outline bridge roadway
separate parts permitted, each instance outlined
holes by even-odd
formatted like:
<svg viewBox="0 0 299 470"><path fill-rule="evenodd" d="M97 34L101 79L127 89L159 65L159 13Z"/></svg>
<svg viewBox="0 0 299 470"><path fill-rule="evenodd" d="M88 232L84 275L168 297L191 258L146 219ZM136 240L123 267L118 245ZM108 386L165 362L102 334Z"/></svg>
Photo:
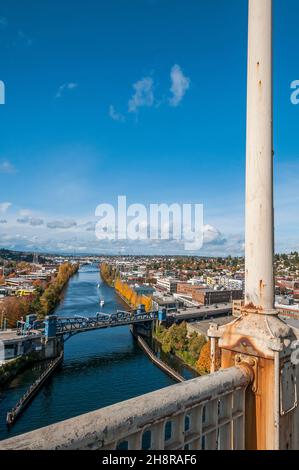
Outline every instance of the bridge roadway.
<svg viewBox="0 0 299 470"><path fill-rule="evenodd" d="M97 329L102 329L110 327L122 326L136 324L140 323L151 322L158 319L158 312L154 312L132 315L127 312L118 312L114 314L108 314L102 313L94 317L85 317L81 316L69 318L61 317L57 318L56 325L56 336L68 335L70 336L77 333L89 331Z"/></svg>
<svg viewBox="0 0 299 470"><path fill-rule="evenodd" d="M70 336L76 333L111 327L121 326L154 321L158 319L158 311L154 311L149 313L135 314L124 311L118 311L116 314L109 314L101 313L94 317L88 317L78 316L70 318L62 317L57 318L56 325L56 332L57 336L69 335ZM232 306L231 302L226 304L222 304L182 309L177 312L169 313L167 315L168 320L175 322L177 321L192 320L202 320L218 316L229 315L232 311Z"/></svg>
<svg viewBox="0 0 299 470"><path fill-rule="evenodd" d="M232 311L232 303L220 303L218 304L208 305L204 306L182 309L171 314L171 315L175 321L201 320L227 315L231 315Z"/></svg>

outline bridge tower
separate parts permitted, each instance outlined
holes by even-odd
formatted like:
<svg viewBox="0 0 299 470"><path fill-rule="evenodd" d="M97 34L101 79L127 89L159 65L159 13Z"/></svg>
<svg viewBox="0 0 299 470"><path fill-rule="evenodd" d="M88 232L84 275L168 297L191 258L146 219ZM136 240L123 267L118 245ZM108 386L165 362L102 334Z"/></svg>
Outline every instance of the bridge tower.
<svg viewBox="0 0 299 470"><path fill-rule="evenodd" d="M299 418L297 396L298 369L291 360L293 341L297 340L294 331L285 323L280 320L274 308L274 274L273 270L274 248L273 172L272 65L272 0L249 0L248 51L247 116L246 178L245 243L245 268L246 272L245 303L240 317L221 329L210 327L212 365L215 354L215 338L218 337L222 355L222 368L238 365L249 367L254 378L253 383L246 395L246 449L294 449L299 447Z"/></svg>
<svg viewBox="0 0 299 470"><path fill-rule="evenodd" d="M45 358L54 358L58 357L63 350L64 349L63 338L59 338L56 333L57 327L57 317L54 315L46 316L44 323L45 324L44 341L44 352Z"/></svg>

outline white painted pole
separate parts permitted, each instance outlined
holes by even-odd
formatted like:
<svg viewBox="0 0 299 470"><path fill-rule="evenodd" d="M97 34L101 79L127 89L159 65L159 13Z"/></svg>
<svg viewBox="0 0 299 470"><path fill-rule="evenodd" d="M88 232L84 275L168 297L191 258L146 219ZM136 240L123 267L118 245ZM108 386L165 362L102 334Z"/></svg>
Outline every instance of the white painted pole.
<svg viewBox="0 0 299 470"><path fill-rule="evenodd" d="M274 277L273 272L274 238L273 183L273 126L272 117L273 113L272 104L272 0L249 0L248 64L247 105L247 138L246 161L246 214L245 247L246 282L245 293L245 305L257 309L263 313L274 313Z"/></svg>

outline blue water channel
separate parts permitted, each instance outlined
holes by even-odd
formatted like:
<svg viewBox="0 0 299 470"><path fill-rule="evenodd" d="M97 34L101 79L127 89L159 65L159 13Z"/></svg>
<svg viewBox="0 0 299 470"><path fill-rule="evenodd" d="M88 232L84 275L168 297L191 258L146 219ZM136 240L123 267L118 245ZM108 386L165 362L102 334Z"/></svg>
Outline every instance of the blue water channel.
<svg viewBox="0 0 299 470"><path fill-rule="evenodd" d="M145 355L132 336L127 326L81 333L66 341L64 361L62 366L45 385L13 427L9 430L6 425L6 414L14 405L39 374L42 366L36 365L14 379L4 391L0 392L0 440L41 427L128 399L176 383L152 363ZM78 315L94 316L96 312L100 310L99 301L100 297L106 301L102 310L110 314L118 309L125 309L125 306L112 289L100 280L98 268L94 266L84 266L70 281L65 291L63 299L55 313L60 316L71 316ZM190 378L190 372L184 369L181 364L175 364L172 357L171 365L176 367L179 372Z"/></svg>

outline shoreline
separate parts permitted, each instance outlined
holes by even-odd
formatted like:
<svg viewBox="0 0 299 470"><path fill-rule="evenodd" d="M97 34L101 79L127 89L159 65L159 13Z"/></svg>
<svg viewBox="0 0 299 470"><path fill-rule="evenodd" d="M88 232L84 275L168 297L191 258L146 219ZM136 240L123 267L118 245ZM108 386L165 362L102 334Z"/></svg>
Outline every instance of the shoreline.
<svg viewBox="0 0 299 470"><path fill-rule="evenodd" d="M133 309L132 307L125 298L116 290L114 285L110 283L102 276L100 268L99 269L99 276L102 281L109 287L113 289L116 295L123 301L125 305L127 305L131 312Z"/></svg>
<svg viewBox="0 0 299 470"><path fill-rule="evenodd" d="M5 363L0 366L0 390L2 391L6 389L9 385L11 381L24 372L31 366L39 362L43 362L36 358L32 352L30 355L20 356Z"/></svg>
<svg viewBox="0 0 299 470"><path fill-rule="evenodd" d="M134 337L137 341L139 345L151 361L165 373L178 382L184 382L186 379L173 369L167 364L164 361L157 357L153 350L152 350L141 336L137 335L137 336L133 335Z"/></svg>
<svg viewBox="0 0 299 470"><path fill-rule="evenodd" d="M131 312L132 310L133 312L133 308L132 307L128 302L115 288L116 287L111 287L113 288L115 293L125 304L126 305L127 305Z"/></svg>
<svg viewBox="0 0 299 470"><path fill-rule="evenodd" d="M53 308L43 315L43 320L46 316L50 315L54 315L55 312L58 307L63 300L65 292L71 279L76 275L77 275L80 268L80 267L78 264L76 268L72 273L67 279L57 297L57 299ZM50 283L49 287L52 287L55 282L57 277L56 277L52 280L54 281Z"/></svg>
<svg viewBox="0 0 299 470"><path fill-rule="evenodd" d="M39 357L35 357L33 352L32 354L21 355L10 361L0 365L0 390L5 390L9 385L13 379L27 370L35 364L40 363L44 363L48 359L40 359ZM43 317L42 320L48 315L50 316L55 314L55 312L58 307L63 300L65 292L68 286L70 280L79 272L79 267L69 278L62 288L58 301L54 308Z"/></svg>
<svg viewBox="0 0 299 470"><path fill-rule="evenodd" d="M145 345L141 345L139 339L140 337L133 335L148 357L161 369L167 374L166 368L168 368L176 374L182 378L184 378L175 371L163 361L157 357L152 349L145 343L149 350L148 352L144 346ZM191 372L196 374L198 377L202 376L195 367L193 367L189 364L184 361L180 356L174 353L166 353L171 355L181 363L185 367ZM100 268L99 271L99 275L103 282L113 289L115 293L129 308L132 312L132 307L124 297L115 289L114 285L111 285L106 279L102 277ZM162 349L162 344L153 332L151 338L157 342ZM163 365L166 365L164 370ZM142 343L144 341L141 337ZM154 356L155 360L151 357ZM159 362L159 361L161 361L161 366Z"/></svg>
<svg viewBox="0 0 299 470"><path fill-rule="evenodd" d="M181 364L192 372L197 374L199 377L205 374L200 374L198 370L194 367L184 361L180 356L175 353L171 353L173 352L169 353L165 353L165 354L169 354L173 356L173 357L181 362ZM152 336L152 337L160 346L162 349L162 342L158 340L158 339L154 332Z"/></svg>

